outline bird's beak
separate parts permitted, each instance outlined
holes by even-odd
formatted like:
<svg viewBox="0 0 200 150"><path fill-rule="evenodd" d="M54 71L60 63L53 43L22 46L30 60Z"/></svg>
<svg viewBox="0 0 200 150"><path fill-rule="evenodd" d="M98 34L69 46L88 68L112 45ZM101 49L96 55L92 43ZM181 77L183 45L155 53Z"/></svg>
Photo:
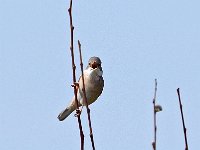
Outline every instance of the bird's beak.
<svg viewBox="0 0 200 150"><path fill-rule="evenodd" d="M92 62L90 66L94 69L96 69L98 66L99 65L95 62L93 62L93 64Z"/></svg>

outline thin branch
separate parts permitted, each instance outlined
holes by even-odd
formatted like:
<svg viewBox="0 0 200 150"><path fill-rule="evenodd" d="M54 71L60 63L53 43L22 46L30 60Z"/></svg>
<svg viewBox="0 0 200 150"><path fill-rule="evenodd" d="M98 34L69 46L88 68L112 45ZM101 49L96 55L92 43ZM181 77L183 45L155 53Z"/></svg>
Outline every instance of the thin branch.
<svg viewBox="0 0 200 150"><path fill-rule="evenodd" d="M153 150L156 150L156 137L157 139L156 135L157 131L156 118L156 103L155 105L156 101L157 87L157 79L155 79L155 88L153 102L153 108L154 122L154 140L152 144L153 148Z"/></svg>
<svg viewBox="0 0 200 150"><path fill-rule="evenodd" d="M185 150L188 150L187 135L187 130L185 126L184 117L183 112L182 105L181 101L179 88L178 87L177 92L178 95L180 108L182 121L184 134L185 142Z"/></svg>
<svg viewBox="0 0 200 150"><path fill-rule="evenodd" d="M93 150L95 150L94 140L93 135L91 122L90 115L90 110L88 105L88 101L86 95L85 86L84 77L83 66L82 55L81 48L81 44L79 40L78 41L79 50L80 58L80 63L82 75L83 89L82 89L84 96L84 101L86 104L87 113L89 126L90 132L90 136Z"/></svg>
<svg viewBox="0 0 200 150"><path fill-rule="evenodd" d="M81 150L84 150L84 136L81 122L80 113L79 107L78 104L77 95L77 91L76 87L77 89L76 76L76 68L74 58L74 46L73 39L74 35L73 37L74 28L72 20L72 0L70 0L70 8L68 10L70 18L70 23L71 39L71 46L70 46L72 61L73 77L73 85L72 85L74 89L75 101L77 110L76 108L76 115L78 119L79 128L80 132L81 144Z"/></svg>

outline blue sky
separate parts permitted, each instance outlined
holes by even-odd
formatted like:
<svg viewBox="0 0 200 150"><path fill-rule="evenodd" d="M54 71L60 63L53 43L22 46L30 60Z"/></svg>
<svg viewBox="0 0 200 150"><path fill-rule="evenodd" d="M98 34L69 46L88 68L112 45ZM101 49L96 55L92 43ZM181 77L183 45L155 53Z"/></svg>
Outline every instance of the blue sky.
<svg viewBox="0 0 200 150"><path fill-rule="evenodd" d="M163 111L157 115L158 134L157 149L164 150L179 150L184 149L184 139L176 89L180 88L185 118L185 122L188 129L188 138L189 148L195 150L199 149L200 133L200 121L199 117L200 99L199 87L200 83L200 43L200 31L199 8L200 2L196 0L188 1L184 0L152 1L145 0L109 1L104 0L96 1L86 0L82 1L74 1L73 10L75 31L75 54L77 65L77 79L80 74L80 70L78 58L78 48L76 41L80 40L82 44L83 57L85 66L90 56L98 56L102 58L105 84L103 93L98 100L90 106L95 145L98 150L122 149L129 150L135 149L142 150L151 149L151 143L153 139L153 124L152 101L154 90L154 79L158 78L157 102L162 105ZM0 104L0 149L5 150L33 150L37 149L60 150L77 150L80 146L79 132L76 118L72 115L63 122L59 122L56 118L58 114L67 104L73 95L72 80L71 60L69 46L70 39L68 9L70 1L66 0L55 1L51 0L0 0ZM86 111L84 108L82 115L82 120L85 137L85 149L91 149Z"/></svg>

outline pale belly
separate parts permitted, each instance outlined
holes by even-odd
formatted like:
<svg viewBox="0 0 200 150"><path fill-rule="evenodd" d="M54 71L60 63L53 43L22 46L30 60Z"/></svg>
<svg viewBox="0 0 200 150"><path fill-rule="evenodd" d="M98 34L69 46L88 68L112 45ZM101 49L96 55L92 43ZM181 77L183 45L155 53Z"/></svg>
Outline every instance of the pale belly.
<svg viewBox="0 0 200 150"><path fill-rule="evenodd" d="M91 103L95 102L102 92L104 84L103 78L102 76L98 76L98 74L86 74L88 73L84 74L85 87L86 95L88 103L88 105L93 104ZM79 85L80 101L81 105L86 105L86 103L83 97L84 97L82 89L83 87L82 80L81 82L82 78L81 77L79 84L81 85Z"/></svg>

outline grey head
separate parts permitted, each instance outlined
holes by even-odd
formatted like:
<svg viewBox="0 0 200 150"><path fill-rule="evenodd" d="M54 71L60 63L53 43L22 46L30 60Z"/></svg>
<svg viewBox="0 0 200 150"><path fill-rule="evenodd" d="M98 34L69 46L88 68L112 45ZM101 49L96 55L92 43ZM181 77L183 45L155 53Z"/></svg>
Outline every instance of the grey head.
<svg viewBox="0 0 200 150"><path fill-rule="evenodd" d="M101 62L100 58L95 56L94 56L89 59L87 68L90 67L94 69L99 68L102 72Z"/></svg>

